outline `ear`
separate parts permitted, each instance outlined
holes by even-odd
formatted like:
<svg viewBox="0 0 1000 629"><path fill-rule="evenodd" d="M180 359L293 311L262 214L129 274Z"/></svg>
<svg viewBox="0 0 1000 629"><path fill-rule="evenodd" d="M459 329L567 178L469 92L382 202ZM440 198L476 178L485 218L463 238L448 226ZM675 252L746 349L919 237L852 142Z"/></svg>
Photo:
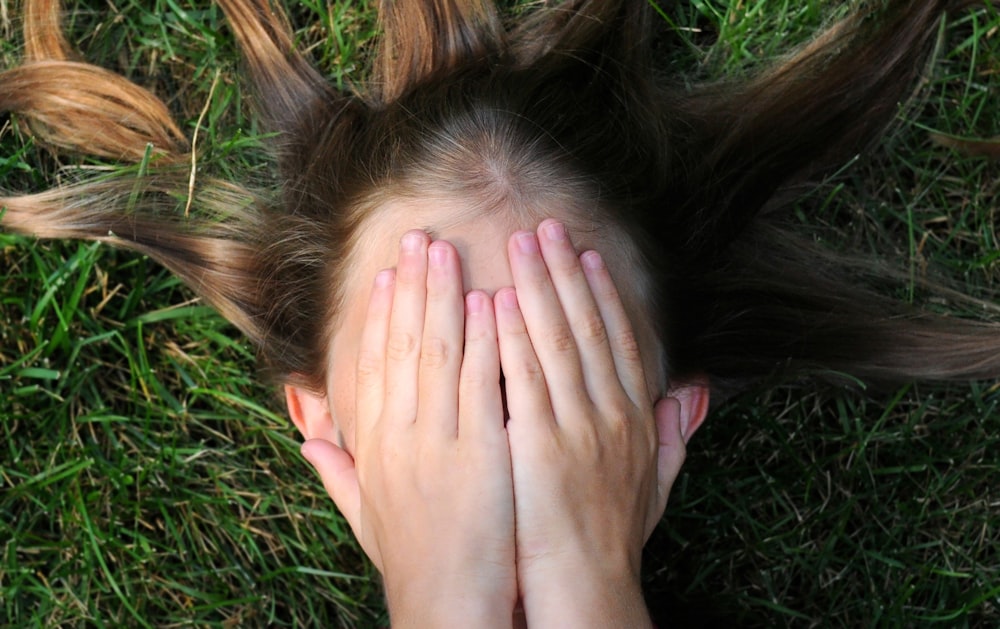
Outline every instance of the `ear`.
<svg viewBox="0 0 1000 629"><path fill-rule="evenodd" d="M333 443L338 443L337 432L329 408L327 397L323 395L318 395L303 388L292 385L285 385L286 402L291 419L305 440L314 439L324 439Z"/></svg>
<svg viewBox="0 0 1000 629"><path fill-rule="evenodd" d="M683 438L686 444L703 422L709 410L710 392L708 377L704 375L697 375L675 383L668 395L678 400L681 407L680 425Z"/></svg>

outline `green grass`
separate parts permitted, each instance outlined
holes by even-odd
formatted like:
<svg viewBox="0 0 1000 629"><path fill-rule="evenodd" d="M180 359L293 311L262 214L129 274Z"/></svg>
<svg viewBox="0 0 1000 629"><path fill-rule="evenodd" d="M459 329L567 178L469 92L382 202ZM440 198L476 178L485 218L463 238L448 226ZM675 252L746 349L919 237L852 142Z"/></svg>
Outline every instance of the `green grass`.
<svg viewBox="0 0 1000 629"><path fill-rule="evenodd" d="M255 381L252 350L237 333L161 268L142 257L93 244L42 242L0 234L0 626L386 626L378 579L297 451L297 438L274 392ZM749 393L714 413L695 439L663 524L648 548L645 577L649 601L663 626L924 626L998 626L1000 619L1000 393L988 383L861 393L783 384ZM994 8L953 19L917 100L885 143L804 202L799 219L836 246L870 251L915 278L934 273L976 297L994 301L999 271L995 211L1000 191L1000 163L966 157L931 143L928 132L971 138L1000 136L1000 18ZM212 93L199 138L205 167L221 175L266 180L269 170L239 88L235 49L218 9L205 1L169 0L109 4L88 0L71 4L70 37L90 60L112 67L165 95L189 135ZM669 54L672 66L700 79L745 70L801 41L843 9L818 0L694 0L661 4L684 43ZM370 3L301 1L291 9L301 42L332 81L358 80L373 30ZM41 190L75 162L35 147L14 120L0 117L0 186L19 191ZM18 24L0 21L0 67L18 62ZM931 308L975 313L970 303L931 303ZM15 8L0 0L0 14L16 18Z"/></svg>

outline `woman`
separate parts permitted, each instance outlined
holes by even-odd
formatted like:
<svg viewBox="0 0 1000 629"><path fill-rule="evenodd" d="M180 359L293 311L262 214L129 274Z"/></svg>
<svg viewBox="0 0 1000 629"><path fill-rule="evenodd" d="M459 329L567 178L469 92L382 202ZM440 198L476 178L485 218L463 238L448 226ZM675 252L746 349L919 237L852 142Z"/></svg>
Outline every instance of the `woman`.
<svg viewBox="0 0 1000 629"><path fill-rule="evenodd" d="M285 384L292 416L303 434L348 446L354 443L353 386L342 381L355 366L371 275L394 262L387 245L415 226L452 240L468 274L463 287L494 289L474 274L493 267L507 237L555 215L580 250L597 249L608 262L640 342L652 402L679 397L689 429L701 423L710 382L717 398L780 369L786 374L829 370L878 381L994 377L997 370L995 327L919 313L853 284L854 269L776 225L775 209L793 186L837 166L883 130L915 83L942 14L958 2L896 2L838 23L799 53L746 82L681 90L665 85L653 64L647 3L577 2L530 14L510 28L484 3L402 3L386 5L375 75L361 96L335 91L293 51L281 17L262 4L222 2L247 60L260 117L275 133L282 183L280 201L258 200L232 182L192 179L182 135L157 99L93 68L65 62L67 47L52 27L53 4L37 3L26 6L26 65L5 72L0 106L34 120L36 132L65 147L142 163L143 178L115 178L5 200L4 227L45 237L96 239L136 249L164 263L257 343L270 376ZM179 213L171 196L191 192ZM67 103L79 103L81 110L67 116ZM450 234L459 225L472 233Z"/></svg>

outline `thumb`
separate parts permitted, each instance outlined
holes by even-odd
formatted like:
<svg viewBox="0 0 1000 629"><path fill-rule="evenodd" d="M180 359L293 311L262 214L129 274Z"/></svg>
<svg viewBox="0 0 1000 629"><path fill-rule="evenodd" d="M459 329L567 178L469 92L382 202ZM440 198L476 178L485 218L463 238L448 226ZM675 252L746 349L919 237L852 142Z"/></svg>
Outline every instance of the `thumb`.
<svg viewBox="0 0 1000 629"><path fill-rule="evenodd" d="M664 512L670 492L685 460L686 448L681 428L681 406L679 400L672 398L663 398L654 406L654 414L658 437L657 476L657 486L654 499L655 505L648 519L646 533L647 540L652 533Z"/></svg>
<svg viewBox="0 0 1000 629"><path fill-rule="evenodd" d="M357 535L359 531L361 501L358 477L353 458L343 449L324 439L310 439L303 443L300 450L303 457L312 465L319 475L327 492Z"/></svg>

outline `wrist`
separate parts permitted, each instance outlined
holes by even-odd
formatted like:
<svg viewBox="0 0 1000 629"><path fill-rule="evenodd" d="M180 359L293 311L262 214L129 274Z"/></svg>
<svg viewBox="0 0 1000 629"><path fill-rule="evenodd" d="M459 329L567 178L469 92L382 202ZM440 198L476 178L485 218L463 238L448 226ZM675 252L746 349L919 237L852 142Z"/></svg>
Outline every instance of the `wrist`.
<svg viewBox="0 0 1000 629"><path fill-rule="evenodd" d="M510 587L496 582L482 586L477 585L473 579L457 584L447 584L438 579L430 578L429 583L421 584L409 583L385 588L392 629L424 628L479 627L486 629L510 629L516 600L516 583L512 582Z"/></svg>
<svg viewBox="0 0 1000 629"><path fill-rule="evenodd" d="M638 567L633 567L627 562L616 569L608 564L590 565L586 562L554 562L544 566L536 565L521 575L524 611L528 626L563 626L579 628L594 627L628 627L632 628L653 627L644 599Z"/></svg>

